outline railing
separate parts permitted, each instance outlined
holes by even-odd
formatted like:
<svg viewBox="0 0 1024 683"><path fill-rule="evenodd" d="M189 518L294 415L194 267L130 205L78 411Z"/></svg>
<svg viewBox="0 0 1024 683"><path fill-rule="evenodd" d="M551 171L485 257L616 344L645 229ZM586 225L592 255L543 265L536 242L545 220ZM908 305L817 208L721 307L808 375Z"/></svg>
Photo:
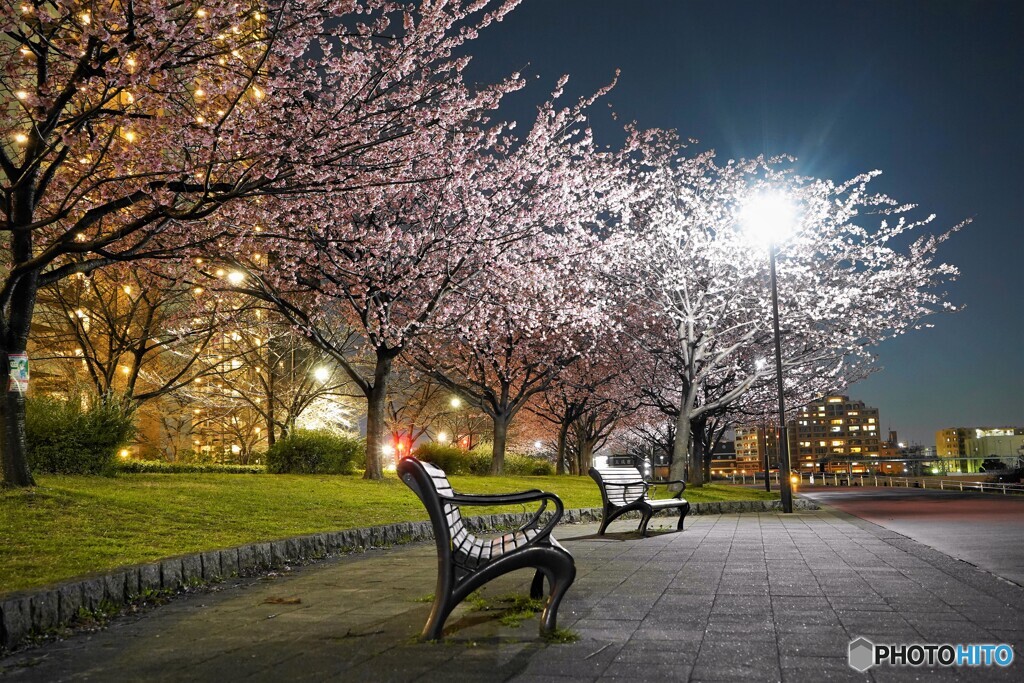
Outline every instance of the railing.
<svg viewBox="0 0 1024 683"><path fill-rule="evenodd" d="M896 477L865 474L815 473L794 473L797 487L804 485L844 487L855 486L895 487L935 489L954 491L971 491L984 493L1017 494L1024 494L1024 484L972 481L966 481L958 479L944 479L936 477ZM735 474L728 477L732 484L754 484L765 481L763 475L758 476L751 474ZM779 482L777 472L771 472L771 479L776 486Z"/></svg>
<svg viewBox="0 0 1024 683"><path fill-rule="evenodd" d="M834 473L813 475L813 483L810 475L800 473L798 484L816 484L824 486L862 486L919 488L958 491L971 491L984 493L1017 494L1024 494L1024 485L1008 483L973 481L967 481L959 479L945 479L934 477L897 477L860 474L851 475Z"/></svg>

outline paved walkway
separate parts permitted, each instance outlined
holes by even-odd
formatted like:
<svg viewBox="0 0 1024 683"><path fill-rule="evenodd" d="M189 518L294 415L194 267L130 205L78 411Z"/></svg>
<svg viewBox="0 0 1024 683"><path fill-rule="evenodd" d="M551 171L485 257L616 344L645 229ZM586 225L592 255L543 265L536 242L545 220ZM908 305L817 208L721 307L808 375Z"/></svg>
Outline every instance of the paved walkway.
<svg viewBox="0 0 1024 683"><path fill-rule="evenodd" d="M802 489L802 495L910 537L939 551L972 564L1024 586L1024 496L892 487L879 488L869 487Z"/></svg>
<svg viewBox="0 0 1024 683"><path fill-rule="evenodd" d="M516 628L499 623L496 612L460 607L449 621L450 637L444 644L420 644L414 640L430 609L422 599L433 591L435 560L433 545L419 544L335 559L268 578L237 581L240 587L193 595L139 617L121 619L102 632L79 636L0 660L1 681L319 681L628 681L1021 680L1024 654L1024 589L890 531L835 510L791 514L708 515L691 518L684 533L664 533L645 540L628 531L635 522L615 523L609 536L596 538L594 525L560 527L555 534L576 557L579 575L563 603L559 623L581 636L573 644L549 645L538 640L536 616ZM847 666L847 644L858 635L879 642L1008 642L1019 658L1009 670L878 668L860 675ZM494 603L502 594L527 591L530 574L521 572L492 583L483 594Z"/></svg>

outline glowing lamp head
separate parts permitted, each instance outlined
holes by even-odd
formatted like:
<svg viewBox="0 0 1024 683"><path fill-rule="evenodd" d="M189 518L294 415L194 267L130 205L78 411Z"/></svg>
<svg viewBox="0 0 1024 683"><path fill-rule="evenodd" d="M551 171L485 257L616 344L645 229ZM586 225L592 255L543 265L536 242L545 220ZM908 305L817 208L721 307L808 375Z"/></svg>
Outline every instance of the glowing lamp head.
<svg viewBox="0 0 1024 683"><path fill-rule="evenodd" d="M322 383L327 381L330 377L330 370L327 368L322 366L316 368L314 372L314 377L317 381Z"/></svg>
<svg viewBox="0 0 1024 683"><path fill-rule="evenodd" d="M461 407L462 403L461 399L458 397L453 397L450 402L451 407L456 409L460 407Z"/></svg>
<svg viewBox="0 0 1024 683"><path fill-rule="evenodd" d="M797 209L789 197L780 192L763 192L749 198L742 207L739 218L744 231L759 241L775 245L787 238L794 230L797 217Z"/></svg>
<svg viewBox="0 0 1024 683"><path fill-rule="evenodd" d="M449 437L446 432L439 432L436 438L439 443L443 444L447 442Z"/></svg>
<svg viewBox="0 0 1024 683"><path fill-rule="evenodd" d="M387 444L382 447L382 451L384 455L389 456L394 456L395 452L395 448L389 444Z"/></svg>
<svg viewBox="0 0 1024 683"><path fill-rule="evenodd" d="M227 279L230 284L236 286L241 284L245 281L245 276L242 272L238 271L230 271L227 275Z"/></svg>

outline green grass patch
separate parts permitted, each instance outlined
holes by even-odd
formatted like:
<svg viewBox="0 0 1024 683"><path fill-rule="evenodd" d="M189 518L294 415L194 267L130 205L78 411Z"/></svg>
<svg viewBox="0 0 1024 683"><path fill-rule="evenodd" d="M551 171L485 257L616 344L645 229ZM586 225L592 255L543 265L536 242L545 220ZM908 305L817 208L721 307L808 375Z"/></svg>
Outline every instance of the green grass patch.
<svg viewBox="0 0 1024 683"><path fill-rule="evenodd" d="M319 532L427 519L425 509L412 492L394 475L375 483L354 475L267 475L248 477L231 474L128 474L115 477L37 475L37 488L0 491L0 594L46 585L77 576L171 556ZM559 494L567 509L600 507L600 495L590 477L492 477L454 476L450 479L457 490L473 493L503 493L537 488ZM685 493L690 502L774 498L762 491L716 484ZM467 515L522 511L533 507L514 506L502 508L466 508ZM660 486L657 497L672 495Z"/></svg>

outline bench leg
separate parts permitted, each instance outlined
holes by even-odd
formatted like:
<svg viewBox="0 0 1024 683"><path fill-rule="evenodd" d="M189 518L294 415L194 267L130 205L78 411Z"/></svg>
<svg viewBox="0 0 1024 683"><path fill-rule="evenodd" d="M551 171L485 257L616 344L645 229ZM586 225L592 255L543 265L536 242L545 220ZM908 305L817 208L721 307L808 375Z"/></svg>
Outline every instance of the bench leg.
<svg viewBox="0 0 1024 683"><path fill-rule="evenodd" d="M556 629L557 611L560 603L566 592L574 581L576 573L575 565L571 556L567 553L553 566L548 570L547 577L552 590L548 598L541 616L540 631L541 635L553 633ZM538 571L539 576L542 571Z"/></svg>
<svg viewBox="0 0 1024 683"><path fill-rule="evenodd" d="M598 533L599 536L603 536L611 520L611 512L606 505L603 511L602 515L602 519Z"/></svg>
<svg viewBox="0 0 1024 683"><path fill-rule="evenodd" d="M688 503L680 508L680 516L677 525L677 531L682 531L684 527L684 521L686 516L689 512L691 508L689 503Z"/></svg>
<svg viewBox="0 0 1024 683"><path fill-rule="evenodd" d="M643 510L642 513L642 519L639 530L642 537L647 537L647 527L652 515L652 510Z"/></svg>
<svg viewBox="0 0 1024 683"><path fill-rule="evenodd" d="M435 599L431 613L419 639L432 641L441 639L445 622L455 606L452 595L437 595Z"/></svg>
<svg viewBox="0 0 1024 683"><path fill-rule="evenodd" d="M543 597L544 580L545 576L542 570L537 570L531 584L530 593L530 599L539 599Z"/></svg>

